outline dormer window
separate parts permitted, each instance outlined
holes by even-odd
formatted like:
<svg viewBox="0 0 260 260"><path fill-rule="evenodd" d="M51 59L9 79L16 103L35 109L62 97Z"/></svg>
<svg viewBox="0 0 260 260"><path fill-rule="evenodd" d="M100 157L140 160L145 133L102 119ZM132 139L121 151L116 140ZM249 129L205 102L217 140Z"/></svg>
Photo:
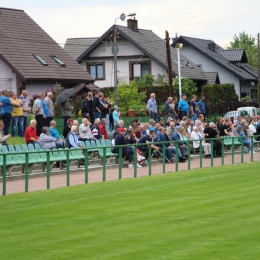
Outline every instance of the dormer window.
<svg viewBox="0 0 260 260"><path fill-rule="evenodd" d="M47 64L38 54L33 54L34 57L44 66L48 66L48 62Z"/></svg>
<svg viewBox="0 0 260 260"><path fill-rule="evenodd" d="M50 55L50 57L58 63L61 67L65 67L67 65L64 63L54 55Z"/></svg>

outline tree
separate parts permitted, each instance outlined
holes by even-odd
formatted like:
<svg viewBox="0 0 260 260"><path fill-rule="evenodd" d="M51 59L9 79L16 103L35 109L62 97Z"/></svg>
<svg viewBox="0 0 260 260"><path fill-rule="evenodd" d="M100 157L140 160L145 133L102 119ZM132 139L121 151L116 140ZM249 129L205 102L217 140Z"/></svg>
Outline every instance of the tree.
<svg viewBox="0 0 260 260"><path fill-rule="evenodd" d="M146 96L145 92L141 92L138 90L138 86L136 82L137 81L132 81L128 84L126 83L122 83L118 85L118 93L119 107L121 112L125 113L130 109L134 109L138 107L141 108L145 109L146 107L145 101L146 97ZM114 97L113 94L111 97L111 101L114 102Z"/></svg>
<svg viewBox="0 0 260 260"><path fill-rule="evenodd" d="M195 82L188 78L182 78L181 80L181 84L182 94L186 94L187 96L187 100L190 100L192 95L194 94L197 95L198 89ZM173 80L174 88L174 95L178 97L179 95L179 80L178 78L174 78Z"/></svg>
<svg viewBox="0 0 260 260"><path fill-rule="evenodd" d="M246 34L244 31L238 35L235 34L233 38L233 41L230 42L230 46L227 47L227 49L233 49L242 48L245 50L248 60L248 64L253 67L256 68L258 67L258 49L256 39L250 35Z"/></svg>

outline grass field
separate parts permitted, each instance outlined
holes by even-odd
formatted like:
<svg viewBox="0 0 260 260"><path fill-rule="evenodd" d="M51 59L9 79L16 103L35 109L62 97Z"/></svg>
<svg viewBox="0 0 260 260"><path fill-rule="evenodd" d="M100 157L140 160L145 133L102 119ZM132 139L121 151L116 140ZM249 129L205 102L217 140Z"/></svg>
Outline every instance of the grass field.
<svg viewBox="0 0 260 260"><path fill-rule="evenodd" d="M184 172L132 179L91 184L59 189L0 197L0 260L43 259L121 259L143 259L260 259L260 209L259 204L260 172L258 168L260 163L246 164L212 168L200 169Z"/></svg>

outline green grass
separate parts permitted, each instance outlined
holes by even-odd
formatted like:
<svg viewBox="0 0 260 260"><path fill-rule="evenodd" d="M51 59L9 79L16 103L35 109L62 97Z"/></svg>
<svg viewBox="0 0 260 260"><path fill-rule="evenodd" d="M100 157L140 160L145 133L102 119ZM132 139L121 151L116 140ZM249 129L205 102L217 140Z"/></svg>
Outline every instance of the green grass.
<svg viewBox="0 0 260 260"><path fill-rule="evenodd" d="M6 141L8 145L14 145L18 144L21 145L26 143L24 138L20 137L10 137L12 138L8 138Z"/></svg>
<svg viewBox="0 0 260 260"><path fill-rule="evenodd" d="M259 259L260 253L260 218L259 195L260 180L259 169L260 163L238 165L200 169L184 172L132 179L91 184L31 193L11 195L0 198L0 260L10 259L15 260L28 259L110 259L134 259L229 259Z"/></svg>

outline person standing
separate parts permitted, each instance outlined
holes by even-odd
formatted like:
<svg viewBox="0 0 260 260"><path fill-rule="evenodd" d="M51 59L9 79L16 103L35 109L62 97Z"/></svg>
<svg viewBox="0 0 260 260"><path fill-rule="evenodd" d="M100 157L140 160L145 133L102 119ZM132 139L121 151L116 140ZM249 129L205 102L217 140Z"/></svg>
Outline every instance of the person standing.
<svg viewBox="0 0 260 260"><path fill-rule="evenodd" d="M48 92L46 97L44 98L44 102L45 102L49 111L49 116L47 116L46 122L47 120L47 124L48 128L50 126L50 122L53 120L54 116L54 105L52 100L53 98L53 94L52 92Z"/></svg>
<svg viewBox="0 0 260 260"><path fill-rule="evenodd" d="M40 136L42 130L43 122L44 117L45 117L43 109L41 100L42 98L42 94L40 91L37 95L37 99L34 102L33 108L33 112L35 116L36 122L37 122L36 129L37 135Z"/></svg>
<svg viewBox="0 0 260 260"><path fill-rule="evenodd" d="M72 116L72 111L74 108L70 103L68 99L62 103L62 115L64 119L64 129L67 124L68 118L69 120Z"/></svg>
<svg viewBox="0 0 260 260"><path fill-rule="evenodd" d="M157 123L158 121L158 110L157 105L155 97L156 99L156 97L154 93L151 93L150 99L148 100L147 105L147 109L149 112L151 120L152 119L156 121Z"/></svg>
<svg viewBox="0 0 260 260"><path fill-rule="evenodd" d="M186 94L184 94L183 93L182 98L179 102L178 107L181 113L181 119L185 116L187 116L187 111L188 113L189 106L186 100L187 98Z"/></svg>
<svg viewBox="0 0 260 260"><path fill-rule="evenodd" d="M172 117L176 119L178 118L178 101L177 97L173 97L173 103L172 101L173 111L173 116Z"/></svg>
<svg viewBox="0 0 260 260"><path fill-rule="evenodd" d="M95 95L93 99L93 103L94 113L95 119L99 118L100 119L101 117L103 105L102 104L100 101L100 94L101 94L100 90L97 90L95 93Z"/></svg>
<svg viewBox="0 0 260 260"><path fill-rule="evenodd" d="M89 93L85 93L84 95L84 99L82 101L81 105L81 109L82 117L85 118L89 119L90 114L88 113L90 112L89 109L88 94Z"/></svg>
<svg viewBox="0 0 260 260"><path fill-rule="evenodd" d="M22 122L23 120L23 128L21 132L20 133L18 128L18 136L24 136L25 130L27 127L27 119L31 110L31 107L29 107L29 103L26 98L28 95L28 91L24 90L23 90L21 95L17 98L22 101L23 117Z"/></svg>
<svg viewBox="0 0 260 260"><path fill-rule="evenodd" d="M94 118L95 120L94 114L93 99L93 94L92 92L88 92L88 98L87 96L88 101L89 117L89 121L92 123L90 124L94 124Z"/></svg>
<svg viewBox="0 0 260 260"><path fill-rule="evenodd" d="M110 130L110 126L109 128L110 123L109 118L109 113L111 105L109 102L109 97L110 96L107 95L103 96L104 98L102 101L105 106L106 104L106 107L103 107L102 114L102 119L105 118L106 120L106 131L109 132Z"/></svg>
<svg viewBox="0 0 260 260"><path fill-rule="evenodd" d="M199 113L200 112L199 107L196 101L196 95L192 95L192 98L189 104L189 106L191 113L191 118L193 121L197 120Z"/></svg>
<svg viewBox="0 0 260 260"><path fill-rule="evenodd" d="M206 113L205 102L205 97L203 96L202 95L199 101L198 100L198 104L200 111L200 113L204 115L204 119L206 117Z"/></svg>
<svg viewBox="0 0 260 260"><path fill-rule="evenodd" d="M9 91L5 90L1 93L3 94L2 97L1 102L2 100L2 118L4 123L4 127L3 132L4 130L4 135L8 135L9 128L11 124L13 108L14 106L17 107L21 106L20 102L15 102L12 100L11 100Z"/></svg>
<svg viewBox="0 0 260 260"><path fill-rule="evenodd" d="M13 92L11 96L11 100L14 102L19 103L20 105L19 107L17 106L14 107L12 113L12 121L11 132L11 136L13 137L15 136L15 132L16 126L18 126L18 136L23 137L23 135L19 135L19 133L22 133L23 131L23 114L22 101L17 98L17 93Z"/></svg>
<svg viewBox="0 0 260 260"><path fill-rule="evenodd" d="M44 100L46 96L45 92L42 92L41 102L43 110L44 113L42 126L46 126L49 125L48 118L50 117L50 113L48 108L47 105Z"/></svg>
<svg viewBox="0 0 260 260"><path fill-rule="evenodd" d="M173 105L173 99L172 97L168 97L168 98L164 105L165 109L165 113L166 117L172 117L173 113L173 108L172 103Z"/></svg>
<svg viewBox="0 0 260 260"><path fill-rule="evenodd" d="M119 118L120 116L119 107L118 106L114 106L114 110L112 114L114 123L114 126L118 125Z"/></svg>

